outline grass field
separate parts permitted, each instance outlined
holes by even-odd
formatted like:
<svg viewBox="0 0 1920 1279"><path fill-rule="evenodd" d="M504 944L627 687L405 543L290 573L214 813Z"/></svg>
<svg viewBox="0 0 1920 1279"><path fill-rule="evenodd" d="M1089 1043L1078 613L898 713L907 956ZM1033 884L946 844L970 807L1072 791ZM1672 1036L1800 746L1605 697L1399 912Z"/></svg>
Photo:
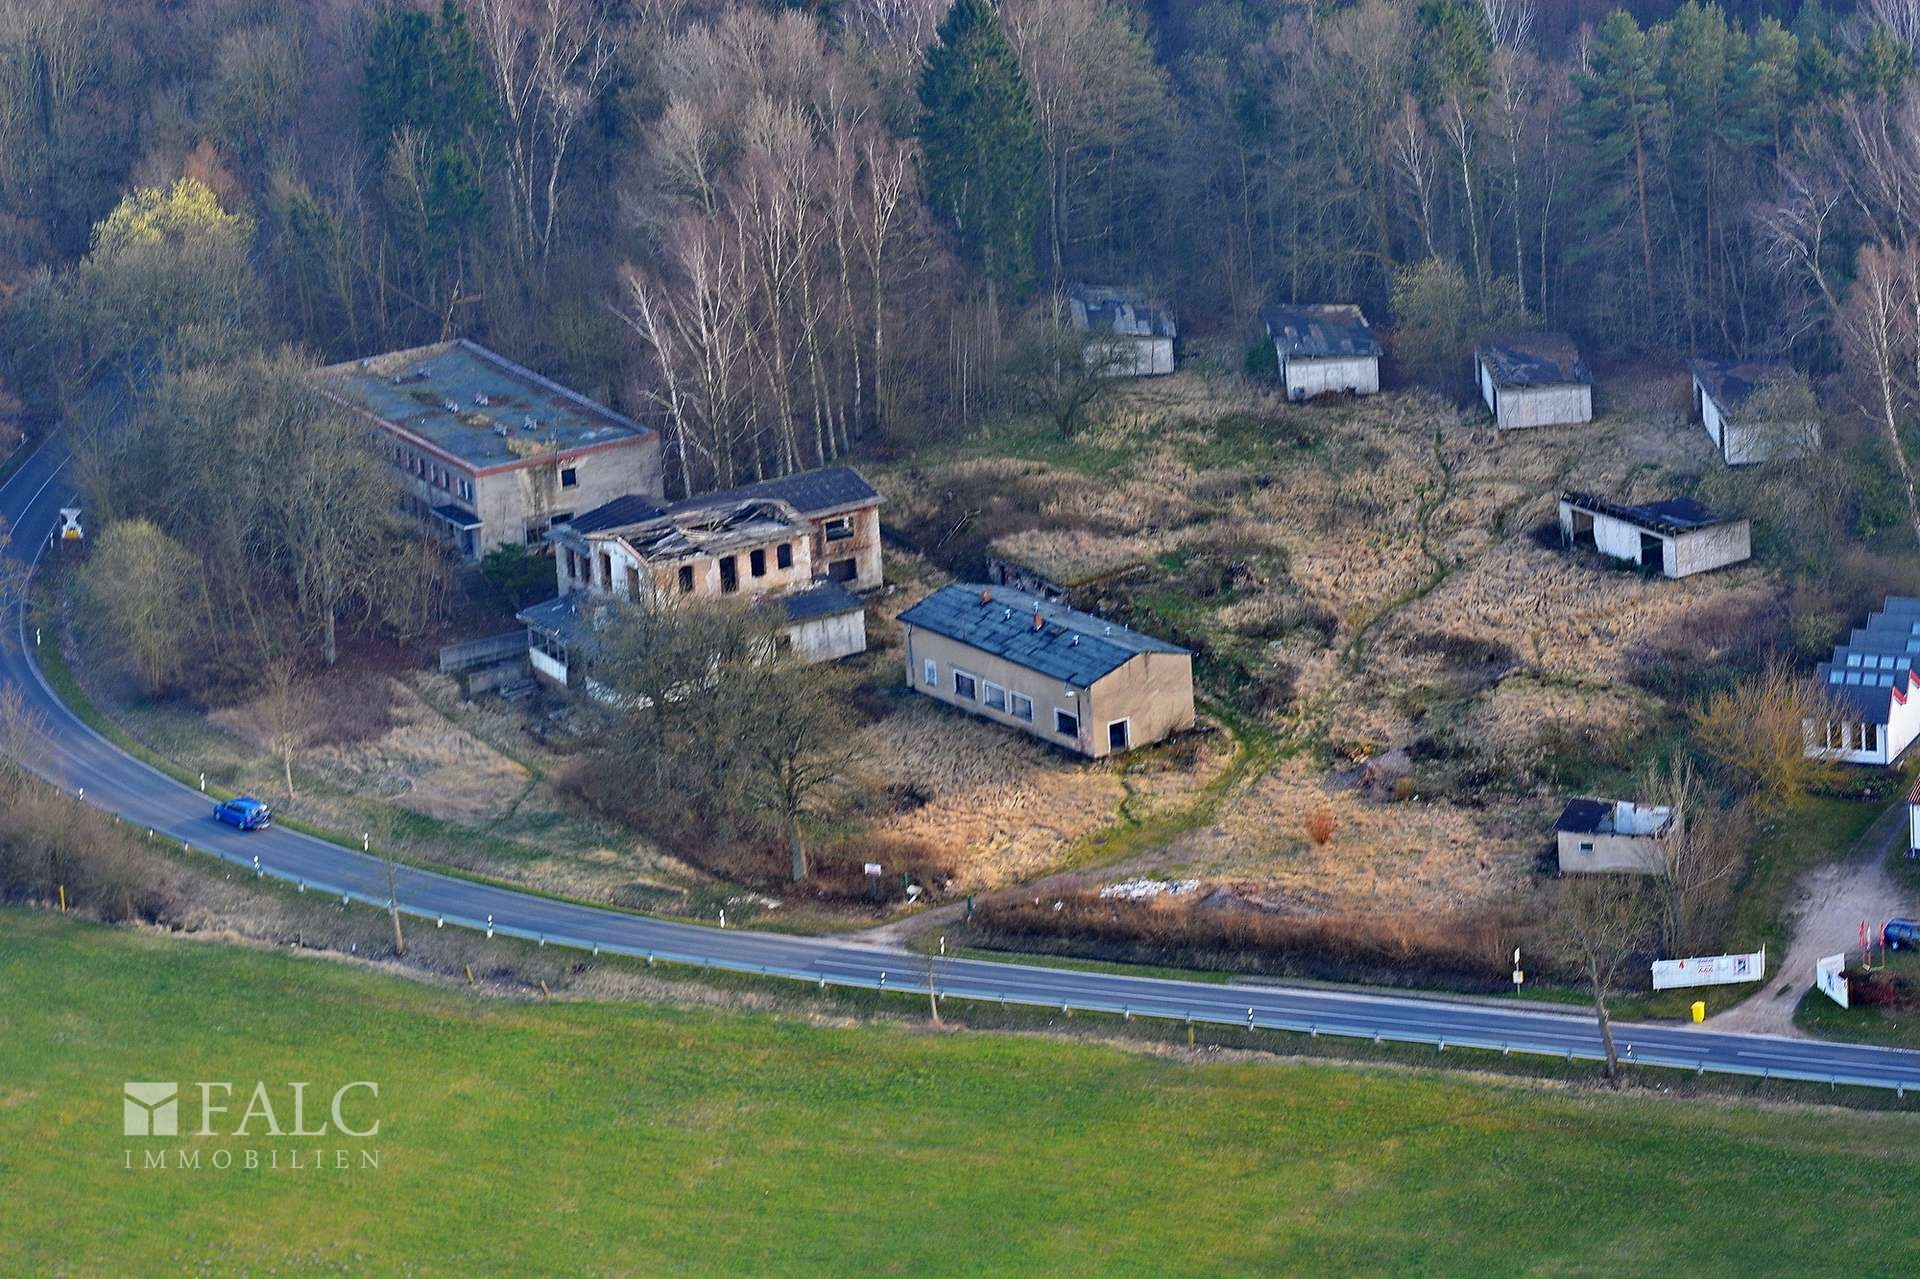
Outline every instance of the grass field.
<svg viewBox="0 0 1920 1279"><path fill-rule="evenodd" d="M1906 1203L1920 1121L1908 1116L1648 1101L1411 1071L1249 1062L1203 1064L1045 1038L924 1032L672 1007L488 1002L330 963L117 931L5 910L0 934L0 1275L914 1274L1873 1274L1905 1270L1917 1253ZM151 1140L120 1135L123 1080L310 1080L320 1095L348 1079L379 1081L379 1138L339 1144L380 1150L378 1170L213 1171L214 1149L328 1144L261 1137ZM203 1170L124 1168L126 1149L198 1149Z"/></svg>

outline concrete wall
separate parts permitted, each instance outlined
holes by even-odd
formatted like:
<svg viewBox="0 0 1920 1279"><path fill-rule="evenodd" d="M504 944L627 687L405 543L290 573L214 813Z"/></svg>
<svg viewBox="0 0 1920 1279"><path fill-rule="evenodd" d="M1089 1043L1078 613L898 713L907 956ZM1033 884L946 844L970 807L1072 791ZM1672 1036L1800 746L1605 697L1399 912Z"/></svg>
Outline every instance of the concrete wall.
<svg viewBox="0 0 1920 1279"><path fill-rule="evenodd" d="M1558 867L1561 874L1603 873L1657 874L1661 866L1663 841L1671 836L1655 836L1568 832L1557 832Z"/></svg>
<svg viewBox="0 0 1920 1279"><path fill-rule="evenodd" d="M852 522L852 536L830 541L826 535L826 521L818 522L813 532L812 555L814 575L836 578L850 591L863 592L879 587L883 580L879 511L875 506L847 513ZM852 577L837 576L838 566L852 559Z"/></svg>
<svg viewBox="0 0 1920 1279"><path fill-rule="evenodd" d="M1520 429L1587 422L1592 419L1591 387L1582 383L1543 387L1493 387L1488 380L1498 429Z"/></svg>
<svg viewBox="0 0 1920 1279"><path fill-rule="evenodd" d="M1812 456L1819 448L1822 438L1821 424L1817 421L1800 423L1743 424L1730 421L1697 376L1693 378L1696 407L1703 425L1728 466L1748 465L1772 459L1795 460Z"/></svg>
<svg viewBox="0 0 1920 1279"><path fill-rule="evenodd" d="M1595 513L1592 518L1595 547L1604 555L1638 564L1642 562L1641 527L1608 515Z"/></svg>
<svg viewBox="0 0 1920 1279"><path fill-rule="evenodd" d="M1102 758L1112 753L1108 745L1108 724L1122 718L1130 721L1130 748L1140 747L1194 723L1190 658L1183 654L1141 654L1088 689L1070 689L1062 682L936 634L908 626L905 647L906 676L916 692L1092 758ZM975 700L962 699L954 693L953 671L957 668L983 682L991 682L1033 700L1034 718L1030 724L1014 716L1011 698L1005 712L989 708L984 701L985 690L977 685ZM1071 738L1056 732L1055 710L1065 711L1078 718L1078 733ZM937 687L925 683L925 661L937 662Z"/></svg>
<svg viewBox="0 0 1920 1279"><path fill-rule="evenodd" d="M1098 681L1081 699L1089 707L1096 757L1112 753L1108 738L1108 725L1123 718L1129 720L1127 750L1146 745L1193 726L1195 719L1191 659L1187 654L1144 653Z"/></svg>
<svg viewBox="0 0 1920 1279"><path fill-rule="evenodd" d="M544 530L556 514L578 515L625 494L660 495L660 453L658 440L651 438L595 452L573 455L560 453L508 471L478 476L473 508L484 523L480 534L486 549L505 544L526 544L528 528ZM562 486L562 471L573 469L576 483L570 487Z"/></svg>
<svg viewBox="0 0 1920 1279"><path fill-rule="evenodd" d="M860 609L838 615L807 620L789 625L786 634L795 656L800 660L809 663L819 663L864 652L866 647L865 610Z"/></svg>
<svg viewBox="0 0 1920 1279"><path fill-rule="evenodd" d="M1288 399L1303 400L1328 392L1377 393L1379 389L1378 360L1374 357L1323 359L1279 355L1280 344L1275 342Z"/></svg>
<svg viewBox="0 0 1920 1279"><path fill-rule="evenodd" d="M1667 540L1665 570L1667 576L1678 578L1744 561L1751 557L1751 535L1749 521L1740 520L1683 534Z"/></svg>
<svg viewBox="0 0 1920 1279"><path fill-rule="evenodd" d="M1171 374L1174 370L1174 341L1170 337L1125 336L1108 337L1104 335L1085 349L1083 358L1088 365L1108 365L1106 376L1117 377L1157 376Z"/></svg>

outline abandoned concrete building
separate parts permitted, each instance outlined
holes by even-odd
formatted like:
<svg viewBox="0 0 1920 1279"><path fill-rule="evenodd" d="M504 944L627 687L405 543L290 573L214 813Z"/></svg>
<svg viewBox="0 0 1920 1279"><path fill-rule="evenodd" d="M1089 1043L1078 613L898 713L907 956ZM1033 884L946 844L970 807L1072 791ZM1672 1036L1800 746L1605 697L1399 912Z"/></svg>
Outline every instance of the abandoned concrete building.
<svg viewBox="0 0 1920 1279"><path fill-rule="evenodd" d="M805 662L829 661L866 650L865 607L853 592L879 585L882 573L878 520L879 494L853 469L832 467L661 506L642 496L624 495L551 531L560 599L523 611L535 673L552 682L569 680L569 651L581 637L579 607L563 607L572 596L608 597L638 602L657 599L743 599L781 610L777 642Z"/></svg>
<svg viewBox="0 0 1920 1279"><path fill-rule="evenodd" d="M1568 801L1556 825L1558 870L1562 874L1607 873L1658 874L1664 867L1666 841L1677 831L1677 821L1669 807L1643 805L1627 801L1577 798Z"/></svg>
<svg viewBox="0 0 1920 1279"><path fill-rule="evenodd" d="M1068 287L1068 300L1074 329L1093 335L1084 357L1090 366L1107 377L1163 376L1174 372L1177 329L1170 307L1141 290L1123 287L1077 284Z"/></svg>
<svg viewBox="0 0 1920 1279"><path fill-rule="evenodd" d="M474 562L499 545L540 545L550 526L625 493L660 493L660 444L658 434L473 342L460 339L333 365L318 372L321 392L373 422L376 449L402 477L402 509L426 523L466 561Z"/></svg>
<svg viewBox="0 0 1920 1279"><path fill-rule="evenodd" d="M1920 733L1920 672L1920 597L1889 597L1884 610L1870 615L1865 627L1852 630L1847 643L1833 647L1831 658L1816 668L1816 690L1825 703L1819 719L1806 722L1807 755L1851 763L1882 765L1895 763Z"/></svg>
<svg viewBox="0 0 1920 1279"><path fill-rule="evenodd" d="M982 584L956 584L939 589L902 613L907 683L917 692L1091 758L1101 758L1155 742L1195 723L1191 653L1180 647L1034 595Z"/></svg>
<svg viewBox="0 0 1920 1279"><path fill-rule="evenodd" d="M1558 501L1559 522L1564 544L1591 546L1602 554L1660 572L1668 578L1679 578L1744 561L1751 557L1750 521L1714 512L1694 500L1684 498L1639 505L1616 503L1588 494L1568 490Z"/></svg>
<svg viewBox="0 0 1920 1279"><path fill-rule="evenodd" d="M1518 429L1588 422L1592 417L1592 378L1571 339L1559 334L1527 334L1489 337L1475 350L1475 376L1481 396L1499 429Z"/></svg>
<svg viewBox="0 0 1920 1279"><path fill-rule="evenodd" d="M1801 459L1816 453L1821 443L1821 424L1817 417L1797 420L1776 420L1758 411L1765 398L1755 399L1771 382L1797 376L1790 366L1780 363L1699 359L1691 362L1694 411L1727 466L1739 466L1775 459Z"/></svg>
<svg viewBox="0 0 1920 1279"><path fill-rule="evenodd" d="M1269 305L1261 312L1269 340L1273 343L1281 379L1289 400L1302 401L1327 393L1373 394L1379 391L1379 362L1381 349L1361 308L1351 305Z"/></svg>

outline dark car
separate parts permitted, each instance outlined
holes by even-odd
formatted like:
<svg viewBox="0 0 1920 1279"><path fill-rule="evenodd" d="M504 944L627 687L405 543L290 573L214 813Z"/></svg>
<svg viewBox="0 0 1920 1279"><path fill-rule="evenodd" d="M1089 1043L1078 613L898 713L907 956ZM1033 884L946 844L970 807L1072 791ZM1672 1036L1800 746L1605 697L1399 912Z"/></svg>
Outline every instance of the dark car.
<svg viewBox="0 0 1920 1279"><path fill-rule="evenodd" d="M1890 949L1920 948L1920 921L1904 919L1895 919L1887 922L1883 929L1883 944Z"/></svg>
<svg viewBox="0 0 1920 1279"><path fill-rule="evenodd" d="M213 809L214 819L244 830L257 830L267 828L271 822L271 810L266 804L251 796L241 796L217 804Z"/></svg>

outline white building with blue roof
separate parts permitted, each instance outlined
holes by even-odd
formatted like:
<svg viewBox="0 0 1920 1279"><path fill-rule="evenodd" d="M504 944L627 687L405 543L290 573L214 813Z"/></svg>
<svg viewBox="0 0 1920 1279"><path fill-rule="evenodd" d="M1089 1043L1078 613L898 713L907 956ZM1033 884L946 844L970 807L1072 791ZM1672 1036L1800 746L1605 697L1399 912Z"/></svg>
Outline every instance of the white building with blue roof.
<svg viewBox="0 0 1920 1279"><path fill-rule="evenodd" d="M1920 732L1920 598L1890 597L1884 610L1870 615L1866 627L1853 630L1848 643L1834 647L1831 659L1817 666L1818 691L1829 705L1821 723L1807 723L1807 753L1851 763L1886 765L1898 760Z"/></svg>
<svg viewBox="0 0 1920 1279"><path fill-rule="evenodd" d="M981 583L944 586L902 613L907 681L914 691L1093 759L1144 746L1192 726L1195 718L1191 652L1176 645L1025 592Z"/></svg>

